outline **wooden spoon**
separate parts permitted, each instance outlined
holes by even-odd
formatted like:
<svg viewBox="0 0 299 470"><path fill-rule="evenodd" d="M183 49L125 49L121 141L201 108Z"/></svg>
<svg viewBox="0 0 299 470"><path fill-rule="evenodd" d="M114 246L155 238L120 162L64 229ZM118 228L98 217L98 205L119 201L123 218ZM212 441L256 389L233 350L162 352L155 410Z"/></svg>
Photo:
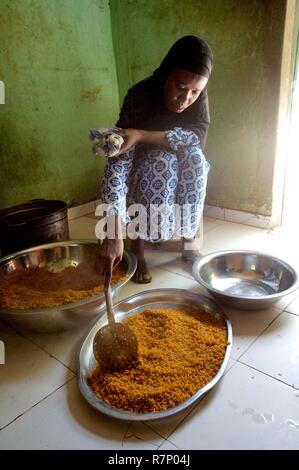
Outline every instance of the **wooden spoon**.
<svg viewBox="0 0 299 470"><path fill-rule="evenodd" d="M99 329L94 338L93 345L93 352L96 359L104 369L113 371L122 370L130 366L138 357L138 341L134 332L126 325L115 321L113 310L111 287L109 282L108 288L105 287L105 296L108 320L108 324Z"/></svg>

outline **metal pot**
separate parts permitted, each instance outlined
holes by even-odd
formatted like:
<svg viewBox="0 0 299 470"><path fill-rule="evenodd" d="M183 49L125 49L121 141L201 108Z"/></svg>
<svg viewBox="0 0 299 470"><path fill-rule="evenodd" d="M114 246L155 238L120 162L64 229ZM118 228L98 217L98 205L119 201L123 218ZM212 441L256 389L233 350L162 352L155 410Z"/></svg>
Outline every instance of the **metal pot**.
<svg viewBox="0 0 299 470"><path fill-rule="evenodd" d="M69 239L69 232L67 214L67 205L64 201L54 200L36 199L31 201L0 210L0 247L3 256L21 250L46 243L61 241Z"/></svg>
<svg viewBox="0 0 299 470"><path fill-rule="evenodd" d="M22 309L14 309L6 307L0 307L0 319L18 329L24 329L38 332L49 333L62 331L77 327L84 327L89 321L105 312L105 302L104 292L77 301L50 308ZM98 242L95 240L70 240L62 242L43 245L32 248L15 253L0 259L0 281L11 273L16 271L20 271L24 272L28 269L34 267L45 267L51 265L52 270L56 263L61 266L60 262L67 261L75 261L78 267L82 262L88 262L94 265L98 252ZM123 262L127 278L112 287L112 294L115 295L132 276L136 270L137 262L135 255L129 250L125 250Z"/></svg>

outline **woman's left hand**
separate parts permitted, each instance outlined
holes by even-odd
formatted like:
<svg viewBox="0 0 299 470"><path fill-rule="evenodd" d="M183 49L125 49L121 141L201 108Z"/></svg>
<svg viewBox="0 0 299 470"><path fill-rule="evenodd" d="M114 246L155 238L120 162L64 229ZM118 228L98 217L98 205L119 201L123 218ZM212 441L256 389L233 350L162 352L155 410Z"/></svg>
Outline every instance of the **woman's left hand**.
<svg viewBox="0 0 299 470"><path fill-rule="evenodd" d="M120 150L119 154L123 154L127 152L132 147L141 141L142 139L140 130L131 128L127 128L129 129L121 129L117 130L117 134L121 135L124 139L124 142Z"/></svg>

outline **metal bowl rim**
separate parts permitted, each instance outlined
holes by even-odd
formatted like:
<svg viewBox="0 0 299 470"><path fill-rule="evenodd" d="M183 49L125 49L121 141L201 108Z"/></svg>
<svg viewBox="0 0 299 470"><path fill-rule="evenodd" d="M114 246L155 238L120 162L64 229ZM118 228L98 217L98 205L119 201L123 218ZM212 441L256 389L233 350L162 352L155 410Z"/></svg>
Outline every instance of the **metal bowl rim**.
<svg viewBox="0 0 299 470"><path fill-rule="evenodd" d="M207 302L208 304L212 304L217 311L224 318L227 330L227 343L225 354L222 363L214 377L207 384L192 395L189 399L174 407L160 412L140 413L132 412L116 408L106 403L100 399L92 391L92 396L88 397L85 393L83 387L84 385L82 377L80 356L84 345L93 330L101 319L97 319L81 343L78 350L76 360L77 382L80 392L90 405L97 410L109 416L123 420L134 421L145 421L165 418L173 415L185 409L198 400L199 398L216 385L223 375L227 366L231 352L233 339L232 324L230 320L226 315L222 308L214 300L207 297L202 294L198 294L184 289L170 288L163 288L159 289L150 289L130 296L122 300L115 304L115 308L123 303L145 295L149 297L152 293L169 294L176 293L189 298L196 300L200 299ZM94 397L99 400L100 406L91 399Z"/></svg>
<svg viewBox="0 0 299 470"><path fill-rule="evenodd" d="M252 302L267 300L273 300L278 299L283 296L287 295L296 290L299 286L299 280L298 273L293 267L283 260L279 258L268 253L258 251L250 250L223 250L219 251L213 252L198 258L193 264L192 268L192 272L193 276L197 282L204 286L207 290L221 295L228 298L242 300ZM293 280L293 285L284 291L274 294L270 294L266 296L252 297L244 296L240 296L233 294L227 294L223 291L216 289L209 284L205 282L202 278L199 273L199 269L212 260L218 257L225 255L230 255L230 254L253 255L262 256L278 262L285 267L288 271L292 273L294 281Z"/></svg>
<svg viewBox="0 0 299 470"><path fill-rule="evenodd" d="M44 313L53 313L59 311L82 306L103 298L104 300L104 292L99 293L75 302L56 306L57 307L48 307L33 309L12 309L0 307L0 313L9 315L26 314L34 315ZM96 244L99 242L95 240L84 239L74 240L73 239L60 242L49 243L33 247L10 254L0 259L0 267L4 261L5 262L18 256L29 253L38 249L42 249L53 248L62 246ZM123 253L128 263L128 268L130 268L128 274L129 277L123 282L115 284L112 288L112 293L113 295L131 278L135 271L137 266L137 261L133 252L129 249L125 249Z"/></svg>

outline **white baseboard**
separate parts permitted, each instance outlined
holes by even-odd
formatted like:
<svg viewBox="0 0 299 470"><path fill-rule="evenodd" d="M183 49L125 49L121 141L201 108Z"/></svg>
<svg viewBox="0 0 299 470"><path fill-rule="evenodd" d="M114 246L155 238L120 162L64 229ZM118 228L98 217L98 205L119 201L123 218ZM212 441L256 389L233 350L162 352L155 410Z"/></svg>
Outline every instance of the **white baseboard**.
<svg viewBox="0 0 299 470"><path fill-rule="evenodd" d="M275 224L271 216L263 216L241 211L223 208L218 207L214 206L204 205L204 216L205 216L222 220L237 223L248 225L256 227L268 229L273 228Z"/></svg>
<svg viewBox="0 0 299 470"><path fill-rule="evenodd" d="M94 214L95 212L96 207L100 202L99 200L95 200L87 203L82 204L68 209L68 220L70 220L89 214Z"/></svg>

